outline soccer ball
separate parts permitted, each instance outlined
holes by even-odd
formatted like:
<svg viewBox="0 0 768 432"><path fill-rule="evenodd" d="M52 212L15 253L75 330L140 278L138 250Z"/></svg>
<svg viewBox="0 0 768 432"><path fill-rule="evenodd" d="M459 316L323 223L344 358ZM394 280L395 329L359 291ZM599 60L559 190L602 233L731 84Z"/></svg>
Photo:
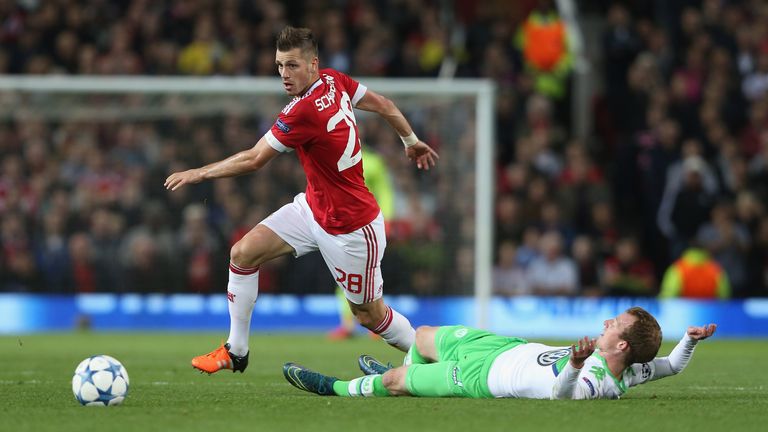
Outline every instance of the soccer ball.
<svg viewBox="0 0 768 432"><path fill-rule="evenodd" d="M111 406L121 404L127 395L129 383L129 378L125 367L116 359L107 355L96 355L83 360L76 368L72 381L72 389L76 399L83 405L92 406Z"/></svg>

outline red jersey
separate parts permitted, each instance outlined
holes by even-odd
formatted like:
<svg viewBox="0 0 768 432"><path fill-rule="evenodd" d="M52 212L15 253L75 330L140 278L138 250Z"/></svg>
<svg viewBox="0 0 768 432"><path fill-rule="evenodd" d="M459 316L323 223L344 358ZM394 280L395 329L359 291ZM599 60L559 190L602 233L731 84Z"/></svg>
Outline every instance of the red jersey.
<svg viewBox="0 0 768 432"><path fill-rule="evenodd" d="M320 77L304 95L295 97L281 112L277 120L265 137L271 147L282 152L295 150L302 165L307 179L306 198L315 219L324 230L331 234L343 234L352 232L374 220L380 211L378 204L364 183L361 146L353 108L366 92L366 87L344 74L331 69L320 69Z"/></svg>

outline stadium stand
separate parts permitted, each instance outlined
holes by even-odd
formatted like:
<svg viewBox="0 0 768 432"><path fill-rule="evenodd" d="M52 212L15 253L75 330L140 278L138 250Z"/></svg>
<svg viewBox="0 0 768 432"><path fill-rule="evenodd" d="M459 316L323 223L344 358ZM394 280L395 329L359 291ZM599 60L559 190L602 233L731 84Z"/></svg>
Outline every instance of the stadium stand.
<svg viewBox="0 0 768 432"><path fill-rule="evenodd" d="M528 267L547 265L541 247L556 236L562 250L555 255L577 271L566 290L551 290L572 295L657 295L664 270L692 243L705 246L728 274L734 297L768 296L768 106L768 8L755 1L587 2L582 13L607 9L593 50L602 87L592 100L594 122L590 138L575 138L562 104L537 93L534 78L525 67L516 32L539 2L457 1L448 11L435 1L274 1L138 0L120 1L0 1L0 74L274 76L274 34L287 23L311 27L319 37L322 63L358 77L436 77L448 56L456 61L455 76L492 78L498 84L497 109L496 292L501 295L526 295L543 282L526 280ZM262 120L228 115L215 125L166 124L162 127L185 132L185 143L167 139L167 130L127 122L107 125L49 124L33 118L0 118L0 292L217 292L224 289L229 245L303 186L303 179L288 170L272 169L271 189L254 182L226 181L170 196L160 187L169 170L219 159L246 142L253 142L266 130ZM299 293L328 290L323 264L306 260L298 273L289 259L263 270L260 290ZM448 287L385 275L395 288L389 293L457 294ZM409 224L421 228L416 235L431 236L428 220ZM200 195L221 197L202 207ZM408 236L408 223L390 234Z"/></svg>

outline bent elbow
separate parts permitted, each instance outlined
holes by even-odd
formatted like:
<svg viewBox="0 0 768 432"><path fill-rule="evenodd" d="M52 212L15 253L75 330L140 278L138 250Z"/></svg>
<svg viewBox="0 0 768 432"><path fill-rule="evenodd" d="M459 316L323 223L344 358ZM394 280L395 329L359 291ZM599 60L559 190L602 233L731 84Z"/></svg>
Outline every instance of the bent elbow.
<svg viewBox="0 0 768 432"><path fill-rule="evenodd" d="M399 110L395 104L391 99L384 97L384 114L389 116L394 115L396 115L399 111Z"/></svg>
<svg viewBox="0 0 768 432"><path fill-rule="evenodd" d="M377 94L367 105L369 105L365 108L362 108L380 115L385 116L389 116L397 112L397 108L393 101L385 96Z"/></svg>

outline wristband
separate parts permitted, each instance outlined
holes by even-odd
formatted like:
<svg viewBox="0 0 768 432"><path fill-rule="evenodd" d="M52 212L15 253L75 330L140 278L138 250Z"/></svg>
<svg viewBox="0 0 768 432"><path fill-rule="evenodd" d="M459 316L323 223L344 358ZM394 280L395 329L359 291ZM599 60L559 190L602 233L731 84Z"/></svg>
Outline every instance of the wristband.
<svg viewBox="0 0 768 432"><path fill-rule="evenodd" d="M412 131L410 135L404 137L400 137L403 143L406 148L412 147L413 145L417 144L419 140L415 133L415 132Z"/></svg>

